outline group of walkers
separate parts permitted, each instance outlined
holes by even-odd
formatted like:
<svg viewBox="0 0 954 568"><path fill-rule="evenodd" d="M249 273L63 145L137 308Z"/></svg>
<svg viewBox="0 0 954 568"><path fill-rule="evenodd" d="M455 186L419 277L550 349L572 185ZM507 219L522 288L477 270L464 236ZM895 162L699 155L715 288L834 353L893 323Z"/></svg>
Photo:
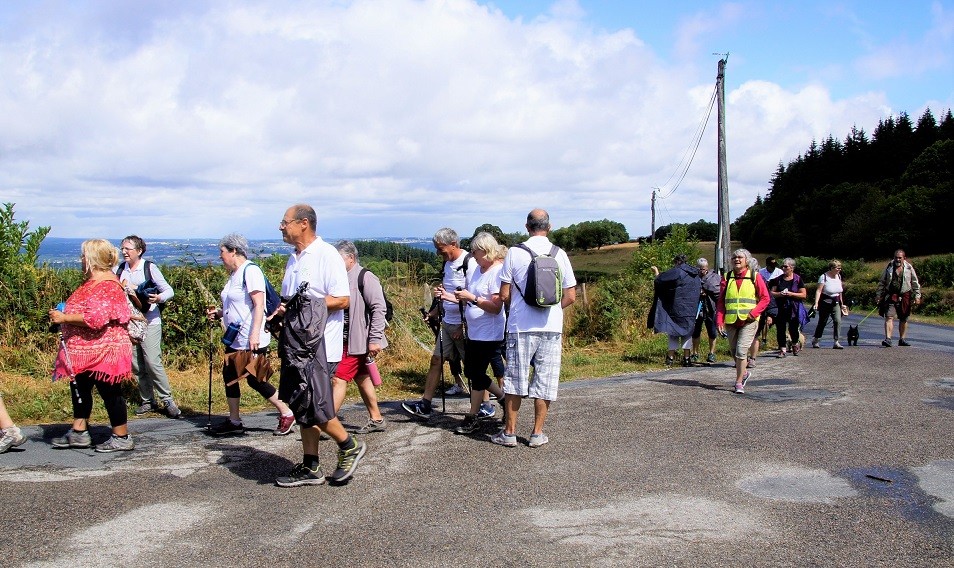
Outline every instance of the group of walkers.
<svg viewBox="0 0 954 568"><path fill-rule="evenodd" d="M694 267L688 263L685 255L677 255L673 260L673 268L661 273L654 265L654 295L647 326L668 336L666 364L671 367L681 352L682 366L690 367L700 360L698 353L702 327L707 329L709 340L708 364L715 362L716 331L728 339L729 349L735 363L735 393L744 393L757 357L766 340L766 332L774 323L779 347L777 357L798 356L802 348L801 329L811 319L804 303L807 298L807 290L800 276L795 272L796 262L791 258L784 258L779 269L775 257L766 258L766 267L760 269L758 262L746 248L732 252L731 270L720 276L709 271L707 258L699 258ZM907 321L912 306L921 302L920 284L913 266L907 261L903 250L898 250L880 278L877 292L879 313L884 318L885 336L881 346L892 347L893 319L899 319L899 346L911 345L906 339ZM833 259L828 265L828 270L819 277L812 310L819 318L812 339L812 348L819 348L828 320L832 320L834 349L841 349L841 320L848 312L841 275L842 263Z"/></svg>

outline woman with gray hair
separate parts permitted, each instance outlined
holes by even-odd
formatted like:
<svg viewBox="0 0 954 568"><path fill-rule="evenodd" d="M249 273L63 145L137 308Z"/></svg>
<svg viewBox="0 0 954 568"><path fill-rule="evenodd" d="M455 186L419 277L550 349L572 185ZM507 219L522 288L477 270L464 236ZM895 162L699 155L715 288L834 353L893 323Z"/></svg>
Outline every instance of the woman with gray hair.
<svg viewBox="0 0 954 568"><path fill-rule="evenodd" d="M787 346L790 345L792 354L797 356L802 347L800 341L800 328L802 324L802 319L801 315L804 310L803 300L807 297L807 291L799 276L794 272L796 261L789 257L782 261L782 275L774 280L770 292L775 299L778 307L778 314L776 320L776 328L777 338L780 349L778 357L783 359L788 354ZM787 344L786 340L786 331L790 338Z"/></svg>
<svg viewBox="0 0 954 568"><path fill-rule="evenodd" d="M751 268L750 263L752 256L747 249L736 249L731 257L732 271L727 273L721 282L720 292L717 308L716 323L719 330L727 335L730 351L735 361L735 393L744 394L746 384L751 376L748 366L748 353L756 334L757 324L761 314L767 307L770 296L762 276Z"/></svg>
<svg viewBox="0 0 954 568"><path fill-rule="evenodd" d="M279 399L276 388L267 382L272 373L268 358L268 349L271 337L265 326L265 298L266 282L264 273L259 266L248 260L249 245L245 237L234 232L222 238L219 244L220 258L230 275L221 293L222 308L211 306L206 310L209 320L221 319L226 332L222 339L226 346L222 372L229 409L229 418L211 429L214 434L242 433L244 429L239 410L240 396L239 381L243 379L264 398L276 408L280 416L274 435L283 436L292 432L295 421L293 413L285 403Z"/></svg>

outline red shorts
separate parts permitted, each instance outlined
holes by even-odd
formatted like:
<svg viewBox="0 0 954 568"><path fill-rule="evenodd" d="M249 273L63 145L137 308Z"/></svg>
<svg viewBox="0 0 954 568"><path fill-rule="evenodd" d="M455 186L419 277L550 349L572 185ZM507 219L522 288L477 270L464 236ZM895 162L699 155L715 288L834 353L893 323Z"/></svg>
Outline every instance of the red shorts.
<svg viewBox="0 0 954 568"><path fill-rule="evenodd" d="M345 346L344 353L341 361L338 366L334 376L345 381L350 382L357 377L369 376L369 372L366 365L366 354L355 356L350 355L347 350L347 346Z"/></svg>

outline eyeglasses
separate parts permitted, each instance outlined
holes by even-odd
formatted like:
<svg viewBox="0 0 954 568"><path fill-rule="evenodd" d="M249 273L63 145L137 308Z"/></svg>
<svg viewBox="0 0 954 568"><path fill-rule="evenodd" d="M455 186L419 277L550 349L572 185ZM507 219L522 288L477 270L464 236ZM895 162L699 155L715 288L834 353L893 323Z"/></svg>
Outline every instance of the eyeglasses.
<svg viewBox="0 0 954 568"><path fill-rule="evenodd" d="M284 228L290 224L297 221L301 221L303 219L293 219L289 220L285 219L282 219L279 224L280 228Z"/></svg>
<svg viewBox="0 0 954 568"><path fill-rule="evenodd" d="M121 250L129 252L130 251L135 251L139 249L135 247L121 247Z"/></svg>
<svg viewBox="0 0 954 568"><path fill-rule="evenodd" d="M787 268L791 269L795 267L794 266L785 264L786 265L782 265L782 268Z"/></svg>

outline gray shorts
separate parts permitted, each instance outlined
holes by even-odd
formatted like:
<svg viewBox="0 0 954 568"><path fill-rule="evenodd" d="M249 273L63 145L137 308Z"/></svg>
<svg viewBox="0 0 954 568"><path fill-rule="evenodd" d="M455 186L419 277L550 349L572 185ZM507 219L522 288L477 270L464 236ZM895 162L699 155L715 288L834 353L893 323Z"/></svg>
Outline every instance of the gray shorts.
<svg viewBox="0 0 954 568"><path fill-rule="evenodd" d="M460 361L465 358L465 339L463 336L463 328L462 324L450 324L442 323L441 328L441 340L435 342L435 346L432 355L441 357L440 347L443 347L443 356L444 361L456 360ZM455 333L460 333L460 338L455 340L453 337Z"/></svg>
<svg viewBox="0 0 954 568"><path fill-rule="evenodd" d="M557 400L562 353L562 332L521 332L508 334L506 340L506 354L507 364L504 379L504 393L552 401ZM529 376L532 367L534 376Z"/></svg>

